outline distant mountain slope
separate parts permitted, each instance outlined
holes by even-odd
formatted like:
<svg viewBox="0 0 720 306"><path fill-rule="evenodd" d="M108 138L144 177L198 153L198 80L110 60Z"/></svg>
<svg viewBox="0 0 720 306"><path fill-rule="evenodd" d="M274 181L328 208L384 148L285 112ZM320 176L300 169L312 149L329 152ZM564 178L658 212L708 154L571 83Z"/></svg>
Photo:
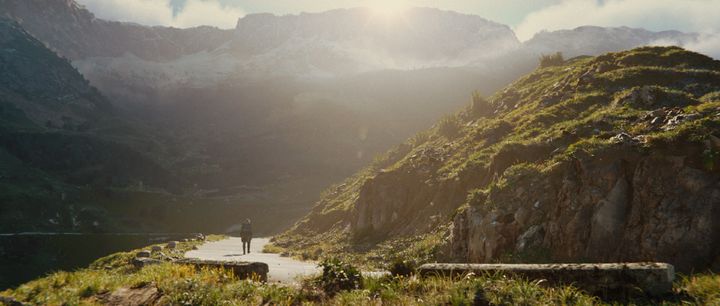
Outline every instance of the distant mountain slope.
<svg viewBox="0 0 720 306"><path fill-rule="evenodd" d="M675 47L646 47L623 52L572 59L560 65L538 69L495 94L488 102L477 96L470 107L437 123L434 128L415 136L348 180L327 190L312 212L287 233L276 238L275 244L307 257L334 253L360 258L410 256L422 261L453 260L477 262L510 261L668 261L682 271L716 269L720 251L720 208L720 65L720 61Z"/></svg>
<svg viewBox="0 0 720 306"><path fill-rule="evenodd" d="M58 230L111 228L97 202L80 198L82 192L95 188L124 187L144 180L149 186L168 188L175 182L165 169L147 156L136 151L137 141L125 133L104 134L109 127L122 128L130 125L116 117L113 106L74 69L68 61L59 57L26 32L14 21L0 18L0 165L0 212L0 232L19 230Z"/></svg>
<svg viewBox="0 0 720 306"><path fill-rule="evenodd" d="M28 34L16 22L6 19L0 18L0 44L3 48L0 52L0 97L6 103L10 103L24 111L35 124L42 126L68 127L72 126L76 128L85 125L91 121L100 120L113 110L111 104L77 72L67 60L58 57L41 43Z"/></svg>
<svg viewBox="0 0 720 306"><path fill-rule="evenodd" d="M128 53L144 59L153 60L165 60L176 59L182 56L208 50L213 50L225 43L232 37L232 31L225 31L210 27L201 27L190 29L179 29L163 27L149 27L135 24L107 21L95 18L93 14L72 0L0 0L0 14L18 21L26 30L65 57L75 60L91 57L118 57Z"/></svg>

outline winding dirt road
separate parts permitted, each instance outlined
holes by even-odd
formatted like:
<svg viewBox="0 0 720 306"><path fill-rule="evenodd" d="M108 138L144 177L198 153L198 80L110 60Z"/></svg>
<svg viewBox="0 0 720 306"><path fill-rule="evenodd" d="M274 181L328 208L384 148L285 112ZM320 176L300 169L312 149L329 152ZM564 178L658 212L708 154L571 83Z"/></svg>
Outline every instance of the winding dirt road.
<svg viewBox="0 0 720 306"><path fill-rule="evenodd" d="M218 241L205 243L196 250L190 251L185 254L185 258L196 258L204 260L231 261L242 261L261 262L266 263L269 267L268 282L276 283L297 284L297 278L320 273L316 263L301 261L287 257L282 257L278 254L262 253L263 247L269 242L269 238L253 238L251 246L251 253L244 255L242 253L242 243L240 238L230 237L230 238Z"/></svg>

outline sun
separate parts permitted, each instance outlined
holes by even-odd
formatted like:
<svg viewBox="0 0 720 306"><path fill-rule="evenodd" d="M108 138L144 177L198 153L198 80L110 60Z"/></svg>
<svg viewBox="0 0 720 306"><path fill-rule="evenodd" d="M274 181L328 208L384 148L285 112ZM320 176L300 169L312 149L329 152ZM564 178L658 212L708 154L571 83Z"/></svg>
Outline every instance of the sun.
<svg viewBox="0 0 720 306"><path fill-rule="evenodd" d="M384 1L372 1L368 3L369 9L377 16L387 20L397 19L408 7L401 1L390 1L386 0Z"/></svg>

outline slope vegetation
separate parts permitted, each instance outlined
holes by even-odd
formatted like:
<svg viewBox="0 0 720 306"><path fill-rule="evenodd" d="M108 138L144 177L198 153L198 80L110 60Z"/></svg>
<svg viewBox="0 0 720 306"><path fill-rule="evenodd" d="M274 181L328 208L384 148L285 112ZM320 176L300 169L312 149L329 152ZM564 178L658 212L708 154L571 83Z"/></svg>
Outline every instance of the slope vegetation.
<svg viewBox="0 0 720 306"><path fill-rule="evenodd" d="M377 159L373 165L326 191L311 213L274 241L275 245L305 257L319 257L331 251L371 263L399 256L421 260L449 260L479 262L506 261L617 261L656 260L672 262L681 271L718 268L720 215L720 76L720 61L675 47L646 47L594 57L577 57L552 66L539 68L486 100L476 95L468 108L445 119Z"/></svg>

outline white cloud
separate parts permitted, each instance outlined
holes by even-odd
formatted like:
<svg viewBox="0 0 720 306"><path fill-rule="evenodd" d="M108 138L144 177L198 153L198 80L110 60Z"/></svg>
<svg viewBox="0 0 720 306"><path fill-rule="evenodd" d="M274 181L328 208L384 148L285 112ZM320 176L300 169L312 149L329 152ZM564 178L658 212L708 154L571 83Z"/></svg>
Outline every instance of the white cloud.
<svg viewBox="0 0 720 306"><path fill-rule="evenodd" d="M189 27L203 25L210 25L222 28L234 28L239 18L245 15L243 11L235 7L223 6L219 2L211 0L188 0L183 8L175 17L175 26L180 27Z"/></svg>
<svg viewBox="0 0 720 306"><path fill-rule="evenodd" d="M221 28L234 28L238 19L246 14L241 9L220 4L217 0L187 0L184 7L174 15L170 0L77 0L80 4L84 5L99 18L104 19L139 23L145 25L159 25L183 28L205 25L215 26Z"/></svg>
<svg viewBox="0 0 720 306"><path fill-rule="evenodd" d="M702 34L697 42L687 44L682 47L711 56L716 59L720 59L720 32L715 34Z"/></svg>
<svg viewBox="0 0 720 306"><path fill-rule="evenodd" d="M565 0L558 4L550 6L529 14L525 18L515 29L517 37L523 41L531 38L534 34L543 30L553 31L563 29L571 29L579 26L590 25L614 27L621 26L635 27L658 31L665 30L675 30L700 33L698 41L690 43L686 43L683 47L715 57L720 59L720 0L607 0L603 1L593 0ZM659 45L674 44L674 42L654 42Z"/></svg>
<svg viewBox="0 0 720 306"><path fill-rule="evenodd" d="M584 25L641 27L651 30L678 30L687 32L710 33L720 32L720 0L607 0L603 1L591 0L566 0L558 4L553 5L529 14L516 28L516 33L521 40L528 40L536 33L542 30L550 30L569 29Z"/></svg>

